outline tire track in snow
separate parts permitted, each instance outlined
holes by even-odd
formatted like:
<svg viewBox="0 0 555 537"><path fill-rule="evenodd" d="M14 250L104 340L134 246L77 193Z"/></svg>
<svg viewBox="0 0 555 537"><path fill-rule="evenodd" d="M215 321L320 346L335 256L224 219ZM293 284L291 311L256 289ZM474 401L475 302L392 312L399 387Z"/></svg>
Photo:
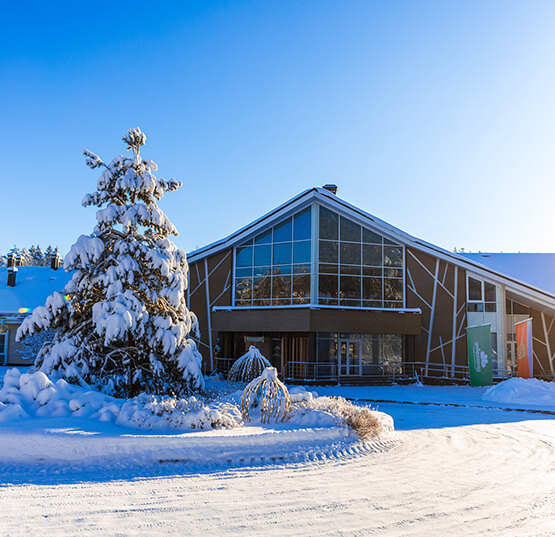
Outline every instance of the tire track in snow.
<svg viewBox="0 0 555 537"><path fill-rule="evenodd" d="M307 463L294 463L180 477L50 486L26 485L0 488L1 534L15 536L35 533L38 528L49 536L82 534L123 535L323 535L454 536L458 535L545 536L554 534L555 473L555 423L551 420L399 431L400 443L376 453L338 454L336 458Z"/></svg>

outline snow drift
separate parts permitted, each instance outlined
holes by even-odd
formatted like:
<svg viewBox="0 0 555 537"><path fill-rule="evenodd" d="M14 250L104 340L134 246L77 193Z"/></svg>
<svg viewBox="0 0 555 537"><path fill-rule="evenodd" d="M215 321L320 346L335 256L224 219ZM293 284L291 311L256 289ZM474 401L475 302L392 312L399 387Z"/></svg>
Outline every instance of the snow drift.
<svg viewBox="0 0 555 537"><path fill-rule="evenodd" d="M555 382L548 382L537 379L527 379L514 377L509 379L487 389L481 398L484 400L507 403L533 405L546 405L555 407Z"/></svg>

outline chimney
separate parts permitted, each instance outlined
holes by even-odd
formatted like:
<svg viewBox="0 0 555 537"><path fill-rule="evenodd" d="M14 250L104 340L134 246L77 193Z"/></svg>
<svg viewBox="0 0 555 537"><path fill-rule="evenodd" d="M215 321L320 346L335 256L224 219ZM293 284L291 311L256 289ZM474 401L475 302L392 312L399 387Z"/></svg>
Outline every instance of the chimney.
<svg viewBox="0 0 555 537"><path fill-rule="evenodd" d="M61 258L56 248L52 254L51 253L50 262L50 266L52 270L57 270L60 266L61 262Z"/></svg>
<svg viewBox="0 0 555 537"><path fill-rule="evenodd" d="M16 283L16 274L18 269L14 266L12 266L8 268L8 276L7 285L11 287L15 287Z"/></svg>
<svg viewBox="0 0 555 537"><path fill-rule="evenodd" d="M332 194L336 195L337 193L338 188L337 185L333 184L325 184L324 186L323 184L323 189L330 191Z"/></svg>

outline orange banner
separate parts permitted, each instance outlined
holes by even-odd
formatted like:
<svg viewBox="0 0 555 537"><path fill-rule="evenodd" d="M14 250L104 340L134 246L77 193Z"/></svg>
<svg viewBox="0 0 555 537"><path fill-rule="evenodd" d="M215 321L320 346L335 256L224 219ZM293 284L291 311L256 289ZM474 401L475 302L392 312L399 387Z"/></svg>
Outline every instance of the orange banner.
<svg viewBox="0 0 555 537"><path fill-rule="evenodd" d="M528 318L528 320L515 324L516 335L517 357L518 361L517 366L517 371L518 377L527 378L533 378L533 359L532 336L532 320Z"/></svg>

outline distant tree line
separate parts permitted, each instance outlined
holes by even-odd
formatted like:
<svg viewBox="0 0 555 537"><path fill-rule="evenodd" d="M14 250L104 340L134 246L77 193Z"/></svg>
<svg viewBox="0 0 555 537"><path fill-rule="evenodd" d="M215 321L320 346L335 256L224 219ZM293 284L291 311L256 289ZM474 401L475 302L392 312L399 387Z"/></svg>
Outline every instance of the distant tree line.
<svg viewBox="0 0 555 537"><path fill-rule="evenodd" d="M13 256L17 261L17 266L50 266L52 257L55 253L60 257L57 247L55 248L50 245L43 251L40 245L32 246L28 248L20 248L14 245L14 247L10 249L8 253L4 255L0 255L0 266L6 266L9 258Z"/></svg>

